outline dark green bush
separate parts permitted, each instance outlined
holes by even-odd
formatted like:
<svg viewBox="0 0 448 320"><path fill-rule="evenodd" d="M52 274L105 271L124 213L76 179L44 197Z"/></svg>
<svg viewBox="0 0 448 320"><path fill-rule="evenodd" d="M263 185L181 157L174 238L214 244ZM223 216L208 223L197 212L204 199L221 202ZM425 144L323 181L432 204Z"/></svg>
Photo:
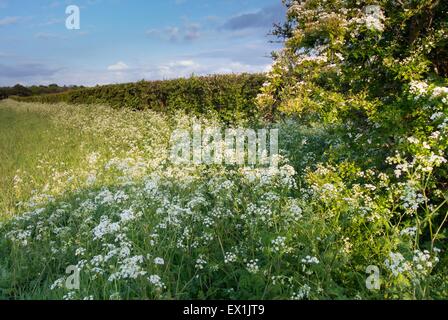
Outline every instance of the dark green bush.
<svg viewBox="0 0 448 320"><path fill-rule="evenodd" d="M215 75L200 77L181 78L173 80L153 81L142 81L135 83L108 85L77 89L60 93L27 97L15 97L16 100L28 102L54 103L63 102L74 104L106 104L116 108L130 108L136 110L150 109L155 111L172 112L178 110L182 110L188 113L207 114L218 114L220 118L226 121L232 121L243 118L254 118L257 114L254 100L266 78L264 74L234 74L232 75Z"/></svg>

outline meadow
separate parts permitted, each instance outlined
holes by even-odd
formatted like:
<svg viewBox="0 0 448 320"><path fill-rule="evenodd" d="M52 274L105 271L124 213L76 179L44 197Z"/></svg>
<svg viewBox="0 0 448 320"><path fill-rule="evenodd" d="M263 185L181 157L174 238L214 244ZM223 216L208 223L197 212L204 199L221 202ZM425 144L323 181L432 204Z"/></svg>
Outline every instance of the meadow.
<svg viewBox="0 0 448 320"><path fill-rule="evenodd" d="M3 91L0 107L0 299L239 299L448 299L448 81L447 2L431 0L417 1L345 1L284 0L288 12L284 25L275 25L273 32L285 46L272 54L274 61L266 74L216 75L204 77L100 86L89 88L41 87L28 90L20 85ZM171 135L178 130L189 130L198 123L204 128L225 128L278 129L279 153L275 158L276 166L221 164L176 164L170 157Z"/></svg>
<svg viewBox="0 0 448 320"><path fill-rule="evenodd" d="M338 176L342 170L323 165L329 158L325 151L343 143L334 134L335 127L303 126L292 120L269 125L280 130L280 163L278 167L246 167L227 165L174 165L169 158L169 144L172 131L180 128L189 129L195 120L206 126L218 126L221 120L178 113L174 116L151 111L134 111L95 105L40 104L3 100L0 104L0 149L2 153L1 173L0 278L0 297L4 299L322 299L447 298L446 263L440 263L438 246L421 248L416 238L420 231L399 211L419 199L403 195L403 188L381 172L364 171L352 164L343 164L351 182L346 184ZM373 290L366 285L366 267L374 265L380 270L381 290ZM72 273L67 271L79 270L79 287L70 287ZM430 208L429 215L438 216L438 208ZM435 223L432 230L441 232Z"/></svg>

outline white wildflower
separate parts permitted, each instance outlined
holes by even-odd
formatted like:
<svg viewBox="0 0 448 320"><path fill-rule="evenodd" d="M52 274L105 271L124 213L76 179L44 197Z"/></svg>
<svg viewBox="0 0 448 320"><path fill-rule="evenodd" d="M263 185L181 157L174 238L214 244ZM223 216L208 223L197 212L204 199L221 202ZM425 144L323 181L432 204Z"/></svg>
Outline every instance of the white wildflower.
<svg viewBox="0 0 448 320"><path fill-rule="evenodd" d="M155 286L161 289L166 287L164 283L161 281L161 277L158 275L150 275L149 280L150 283Z"/></svg>
<svg viewBox="0 0 448 320"><path fill-rule="evenodd" d="M291 300L303 300L309 297L309 295L311 291L311 287L305 284L305 285L300 288L297 292L293 293Z"/></svg>
<svg viewBox="0 0 448 320"><path fill-rule="evenodd" d="M255 260L251 260L246 264L246 268L249 273L255 274L259 272L258 259L253 259Z"/></svg>

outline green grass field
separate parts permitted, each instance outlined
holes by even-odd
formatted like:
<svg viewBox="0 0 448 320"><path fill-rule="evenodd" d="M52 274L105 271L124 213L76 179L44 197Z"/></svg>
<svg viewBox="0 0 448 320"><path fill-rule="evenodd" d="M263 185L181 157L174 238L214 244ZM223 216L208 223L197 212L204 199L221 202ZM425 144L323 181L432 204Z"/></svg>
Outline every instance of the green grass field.
<svg viewBox="0 0 448 320"><path fill-rule="evenodd" d="M33 190L41 188L48 183L48 178L51 174L50 169L46 164L57 166L62 165L68 168L76 167L80 160L80 152L81 146L86 137L72 128L60 125L51 119L51 114L46 110L38 110L26 105L20 105L14 101L1 102L0 113L0 175L0 206L2 214L14 212L15 204L20 201L28 200L31 196ZM26 184L21 184L20 180L25 177L29 179Z"/></svg>

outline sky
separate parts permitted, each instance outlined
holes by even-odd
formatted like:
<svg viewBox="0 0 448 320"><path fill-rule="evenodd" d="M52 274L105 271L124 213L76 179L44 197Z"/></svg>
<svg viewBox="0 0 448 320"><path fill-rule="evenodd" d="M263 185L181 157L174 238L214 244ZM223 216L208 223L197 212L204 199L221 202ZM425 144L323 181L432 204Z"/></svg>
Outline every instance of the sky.
<svg viewBox="0 0 448 320"><path fill-rule="evenodd" d="M10 86L19 83L23 85L47 85L53 83L61 85L92 85L173 78L220 73L256 72L268 70L271 63L270 53L279 48L279 44L269 42L276 39L268 35L274 23L284 21L285 9L280 0L74 0L0 0L0 86ZM66 7L75 4L80 12L79 29L68 29L65 22L71 15L66 13Z"/></svg>

